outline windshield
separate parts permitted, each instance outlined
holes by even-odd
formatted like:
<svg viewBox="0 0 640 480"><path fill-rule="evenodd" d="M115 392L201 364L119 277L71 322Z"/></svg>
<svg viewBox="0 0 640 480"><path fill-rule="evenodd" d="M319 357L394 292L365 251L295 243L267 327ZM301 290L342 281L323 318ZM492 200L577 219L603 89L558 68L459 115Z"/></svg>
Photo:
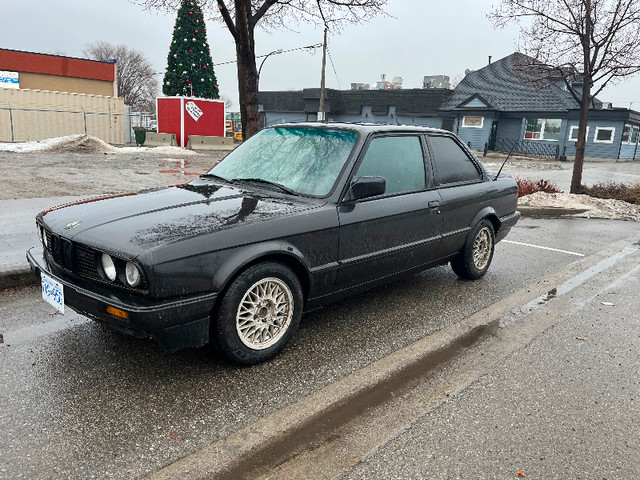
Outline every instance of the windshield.
<svg viewBox="0 0 640 480"><path fill-rule="evenodd" d="M331 190L357 139L357 132L314 128L303 128L281 127L266 129L261 131L232 152L208 172L229 180L259 179L278 184L297 193L319 196L326 196Z"/></svg>

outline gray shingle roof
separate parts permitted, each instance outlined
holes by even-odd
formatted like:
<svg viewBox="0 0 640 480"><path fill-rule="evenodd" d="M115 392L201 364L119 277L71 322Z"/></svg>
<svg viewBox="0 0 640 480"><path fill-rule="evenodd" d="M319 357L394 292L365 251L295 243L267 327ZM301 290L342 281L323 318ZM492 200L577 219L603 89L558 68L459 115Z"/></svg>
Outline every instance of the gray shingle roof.
<svg viewBox="0 0 640 480"><path fill-rule="evenodd" d="M568 91L549 81L533 81L522 68L528 61L527 57L519 53L514 53L467 75L454 90L454 94L444 101L441 110L454 110L458 108L474 95L479 95L491 104L492 109L512 112L523 111L558 112L578 108L578 104Z"/></svg>
<svg viewBox="0 0 640 480"><path fill-rule="evenodd" d="M326 98L330 114L361 114L363 104L371 107L374 114L387 114L390 106L396 106L396 115L410 115L415 116L436 115L444 99L452 94L452 90L442 89L410 89L388 90L342 90L326 89ZM320 93L317 88L294 92L276 91L259 92L259 102L263 107L264 111L293 112L305 112L305 99L311 111L316 111L313 106L317 105Z"/></svg>

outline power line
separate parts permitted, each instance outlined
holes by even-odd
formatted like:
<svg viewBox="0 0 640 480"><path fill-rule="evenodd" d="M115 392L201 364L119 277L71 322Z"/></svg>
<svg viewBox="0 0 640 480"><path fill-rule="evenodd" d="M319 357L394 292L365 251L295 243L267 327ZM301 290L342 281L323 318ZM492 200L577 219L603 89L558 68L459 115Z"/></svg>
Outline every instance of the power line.
<svg viewBox="0 0 640 480"><path fill-rule="evenodd" d="M317 48L322 47L322 43L318 43L320 44L317 44L283 50L279 53L285 53L299 50L308 49L313 49ZM233 63L237 63L237 60L230 60L232 61L227 61L219 63L215 63L212 65L216 66L229 64ZM255 56L256 59L266 57L271 54L265 54L263 55Z"/></svg>
<svg viewBox="0 0 640 480"><path fill-rule="evenodd" d="M337 81L339 89L341 89L341 83L338 76L338 75L329 49L327 45L327 52L330 62L332 66L333 71Z"/></svg>

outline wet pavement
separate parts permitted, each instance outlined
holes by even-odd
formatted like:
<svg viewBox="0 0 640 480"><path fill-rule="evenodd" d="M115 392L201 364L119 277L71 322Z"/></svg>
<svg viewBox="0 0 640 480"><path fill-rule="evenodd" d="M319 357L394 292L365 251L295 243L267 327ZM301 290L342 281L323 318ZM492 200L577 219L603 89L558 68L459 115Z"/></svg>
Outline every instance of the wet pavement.
<svg viewBox="0 0 640 480"><path fill-rule="evenodd" d="M0 291L0 332L5 339L0 348L0 478L141 478L236 431L432 333L452 325L527 286L538 282L619 240L638 234L637 223L593 220L547 220L523 219L497 248L495 259L487 275L477 283L458 280L448 267L440 267L389 286L358 295L303 318L300 330L283 354L270 363L250 368L236 368L223 363L214 353L205 349L167 354L152 342L125 337L73 313L59 316L41 299L38 286Z"/></svg>

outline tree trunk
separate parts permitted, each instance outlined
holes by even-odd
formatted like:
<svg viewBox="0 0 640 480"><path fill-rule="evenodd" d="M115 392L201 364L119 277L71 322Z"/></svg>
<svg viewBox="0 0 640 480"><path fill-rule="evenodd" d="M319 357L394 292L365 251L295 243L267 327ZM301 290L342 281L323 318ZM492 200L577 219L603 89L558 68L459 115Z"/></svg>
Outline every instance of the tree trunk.
<svg viewBox="0 0 640 480"><path fill-rule="evenodd" d="M588 115L588 111L590 103L590 89L591 91L589 80L583 81L580 109L578 136L576 144L576 148L573 172L570 189L570 193L580 193L581 191L583 167L586 145L586 136Z"/></svg>
<svg viewBox="0 0 640 480"><path fill-rule="evenodd" d="M258 78L255 55L254 27L250 0L236 0L236 27L239 35L235 38L236 44L237 66L239 90L239 98L243 140L248 139L260 130L258 107Z"/></svg>

